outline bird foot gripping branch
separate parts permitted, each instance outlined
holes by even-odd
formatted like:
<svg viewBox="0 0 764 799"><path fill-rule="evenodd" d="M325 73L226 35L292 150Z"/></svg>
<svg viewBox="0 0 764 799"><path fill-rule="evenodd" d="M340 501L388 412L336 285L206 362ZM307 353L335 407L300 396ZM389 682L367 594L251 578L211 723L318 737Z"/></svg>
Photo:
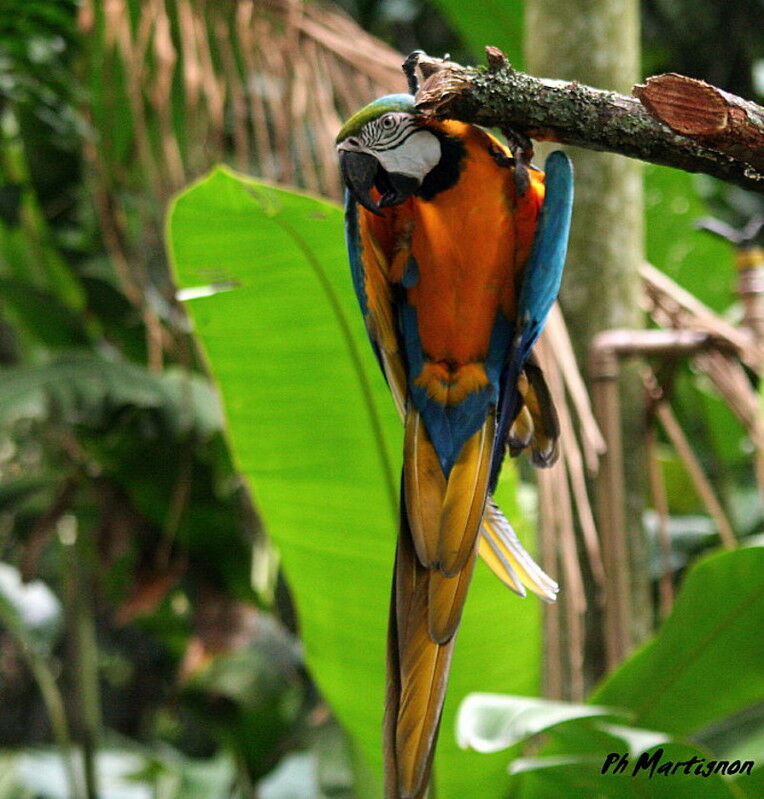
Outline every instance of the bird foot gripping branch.
<svg viewBox="0 0 764 799"><path fill-rule="evenodd" d="M481 127L422 113L415 102L419 72L428 80L447 63L412 54L404 66L411 93L381 97L350 117L336 139L346 189L346 236L354 287L372 345L405 426L399 533L393 580L388 641L388 687L385 710L385 788L388 799L421 799L427 791L455 636L478 553L505 584L524 597L527 588L546 601L553 601L558 587L523 549L512 527L491 498L506 453L530 452L536 465L549 466L556 458L559 427L554 405L532 349L558 291L565 258L572 203L572 170L566 155L556 151L546 161L546 174L530 165L529 141L518 139L511 150Z"/></svg>

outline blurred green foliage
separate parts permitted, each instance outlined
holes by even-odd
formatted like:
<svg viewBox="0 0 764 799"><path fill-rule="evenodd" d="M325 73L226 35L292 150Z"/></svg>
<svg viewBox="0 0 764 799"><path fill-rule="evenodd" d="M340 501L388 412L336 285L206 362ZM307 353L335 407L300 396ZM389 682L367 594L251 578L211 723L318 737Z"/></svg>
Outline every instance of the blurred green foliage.
<svg viewBox="0 0 764 799"><path fill-rule="evenodd" d="M256 783L263 799L293 795L353 797L355 775L378 766L379 656L392 543L389 501L379 454L361 398L354 404L359 428L352 432L346 412L325 433L353 452L318 481L296 487L268 471L268 458L290 470L314 465L327 443L314 441L335 388L329 373L292 396L291 414L267 430L250 419L246 392L258 387L258 402L285 403L273 390L274 352L294 362L283 339L209 338L219 324L245 324L248 313L276 324L268 301L285 289L275 277L255 296L242 289L194 301L194 315L222 386L233 429L233 456L223 424L223 409L168 277L161 238L171 152L195 175L233 151L231 120L212 138L203 106L188 114L182 86L167 85L169 101L143 121L136 114L137 68L158 66L155 51L131 71L114 52L102 0L3 0L0 16L0 562L0 797L86 795L83 742L107 796L250 796ZM693 227L696 217L710 212L738 226L762 208L750 195L671 170L647 167L647 248L648 258L717 311L734 314L731 250ZM701 77L752 97L751 65L764 57L756 0L725 3L645 0L645 71L673 69ZM206 256L221 273L252 269L257 246L265 268L293 268L290 299L299 295L307 263L281 257L274 240L294 248L294 238L264 211L251 184L217 172L178 201L173 231L176 257L200 270ZM448 720L467 690L537 692L540 614L530 599L521 609L479 568L456 655ZM519 66L523 3L464 5L445 0L343 0L341 6L404 53L417 47L465 61L482 59L482 44L499 44ZM676 383L682 421L695 440L740 534L753 535L763 526L750 471L749 443L729 410L687 369ZM673 453L664 447L677 571L716 541ZM455 787L484 774L486 796L503 791L505 754L489 760L456 752L446 721L438 775ZM278 204L300 219L298 231L324 225L332 244L332 286L347 295L337 208L280 193ZM371 517L368 543L349 552L332 527L340 510L326 501L342 476L352 484L340 499L357 527ZM396 425L352 310L348 321L366 367L390 453L398 451ZM238 469L250 475L268 528L284 545L284 560L306 626L299 632L289 593ZM325 305L312 318L321 335L299 338L300 356L329 340L337 359L346 358ZM469 654L483 648L498 615L507 617L497 657L477 672ZM356 761L305 669L304 657L363 754ZM243 252L231 250L230 208L224 200L244 209ZM354 599L358 624L346 630L339 620ZM147 136L149 158L139 158L136 133ZM139 0L128 0L130 30L138 20ZM503 503L512 507L515 483L508 474ZM338 360L348 386L356 379L348 360ZM297 419L305 439L286 445ZM171 34L177 36L179 17L169 2ZM345 579L329 582L328 557ZM328 655L330 644L348 655L335 664ZM319 509L315 530L305 519ZM226 315L244 297L249 306Z"/></svg>
<svg viewBox="0 0 764 799"><path fill-rule="evenodd" d="M103 73L77 29L78 4L71 2L8 2L0 14L0 558L17 579L31 580L22 606L30 620L0 597L3 657L0 666L0 748L46 743L52 731L59 754L9 756L0 795L96 795L95 761L107 796L110 772L139 772L164 796L214 795L192 785L196 768L200 781L214 779L216 795L245 794L291 749L307 747L332 722L309 716L322 705L303 667L296 639L259 601L251 580L251 547L263 535L248 496L229 458L219 400L197 357L184 315L166 292L166 276L138 295L120 280L95 209L98 198L82 151L97 142L98 99L79 78ZM126 252L151 246L151 227L142 227L147 208L154 207L153 230L161 230L161 209L138 177L121 198L112 198L133 237ZM59 609L43 650L35 644L45 600ZM280 584L265 587L280 597L285 619L291 624L289 600ZM117 748L96 756L92 747Z"/></svg>

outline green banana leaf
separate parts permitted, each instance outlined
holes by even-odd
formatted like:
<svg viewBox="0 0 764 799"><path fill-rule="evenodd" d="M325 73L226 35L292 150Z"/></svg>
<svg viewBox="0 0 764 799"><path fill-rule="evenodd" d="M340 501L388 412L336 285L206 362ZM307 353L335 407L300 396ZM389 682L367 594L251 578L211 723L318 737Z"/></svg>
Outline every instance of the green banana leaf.
<svg viewBox="0 0 764 799"><path fill-rule="evenodd" d="M683 773L664 778L635 768L639 755L664 749L660 762L686 760L694 756L705 761L761 761L764 744L760 707L764 683L759 632L764 622L764 546L756 546L709 555L690 569L673 610L653 639L610 674L584 704L482 694L467 698L460 711L459 738L480 751L496 751L544 731L548 740L535 756L516 759L510 764L511 772L519 777L521 799L566 799L575 795L638 799L644 796L678 799L756 796L763 774L756 768L731 780L716 774ZM608 753L629 753L630 765L616 774L613 768L601 774ZM618 723L602 717L608 708Z"/></svg>
<svg viewBox="0 0 764 799"><path fill-rule="evenodd" d="M186 293L193 322L222 395L234 458L249 484L268 531L278 550L298 609L300 632L309 669L354 743L364 780L358 795L379 797L382 771L381 739L386 628L397 519L397 490L402 435L400 425L370 349L351 288L344 242L342 211L337 206L304 195L265 186L220 167L175 199L168 218L167 242L179 287L208 289ZM506 755L482 756L456 748L453 719L459 702L475 690L523 694L539 692L540 611L537 599L512 596L481 563L476 570L457 643L435 770L439 799L473 796L490 799L507 795ZM529 537L514 501L514 471L508 468L497 497L522 538Z"/></svg>
<svg viewBox="0 0 764 799"><path fill-rule="evenodd" d="M639 799L643 797L730 799L760 795L761 770L743 771L733 780L704 769L713 761L749 761L760 764L764 750L764 730L761 725L761 701L764 679L759 632L764 621L764 547L756 546L709 555L690 569L671 614L652 640L612 672L583 704L477 693L466 699L459 713L459 738L478 751L495 752L544 732L547 741L534 757L514 758L509 769L520 781L519 795L524 799L566 799L572 795ZM640 755L651 756L661 747L660 763L698 758L693 770L664 776L637 767ZM627 753L628 765L616 770L613 759L603 768L610 753Z"/></svg>
<svg viewBox="0 0 764 799"><path fill-rule="evenodd" d="M764 623L764 547L755 546L711 555L696 564L685 581L674 608L657 636L608 677L591 695L591 701L600 704L614 704L632 711L634 724L679 735L691 735L707 725L760 700L764 694L764 662L761 649L761 630Z"/></svg>

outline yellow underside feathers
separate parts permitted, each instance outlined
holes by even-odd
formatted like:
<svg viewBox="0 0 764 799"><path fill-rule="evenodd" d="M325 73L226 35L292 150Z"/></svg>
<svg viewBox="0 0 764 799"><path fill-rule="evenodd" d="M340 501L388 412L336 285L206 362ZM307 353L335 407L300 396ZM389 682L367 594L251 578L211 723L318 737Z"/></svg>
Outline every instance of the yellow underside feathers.
<svg viewBox="0 0 764 799"><path fill-rule="evenodd" d="M442 364L435 362L425 362L421 372L414 381L416 385L423 387L430 398L444 406L458 405L469 395L485 388L490 384L483 364L475 362L464 364L455 371L451 371Z"/></svg>
<svg viewBox="0 0 764 799"><path fill-rule="evenodd" d="M446 576L452 577L462 570L473 552L486 500L493 442L495 429L495 416L490 412L482 427L464 445L450 473L440 520L440 529L438 537L437 560L440 571Z"/></svg>

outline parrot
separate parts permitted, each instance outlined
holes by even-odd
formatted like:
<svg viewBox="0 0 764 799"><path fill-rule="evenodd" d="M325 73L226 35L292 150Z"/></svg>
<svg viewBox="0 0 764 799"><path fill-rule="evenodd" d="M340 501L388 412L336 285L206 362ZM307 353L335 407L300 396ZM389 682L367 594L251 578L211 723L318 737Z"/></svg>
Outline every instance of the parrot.
<svg viewBox="0 0 764 799"><path fill-rule="evenodd" d="M383 727L385 799L423 799L427 793L456 634L478 553L504 584L524 597L527 588L546 601L553 601L559 588L526 551L492 497L505 456L528 452L536 466L550 466L558 456L559 422L550 391L532 349L559 290L566 254L573 196L572 166L562 150L551 153L542 173L482 127L451 119L436 119L417 110L414 94L391 94L375 100L345 121L336 139L340 171L345 189L345 233L353 286L371 344L404 426L399 522L389 613L386 692Z"/></svg>

